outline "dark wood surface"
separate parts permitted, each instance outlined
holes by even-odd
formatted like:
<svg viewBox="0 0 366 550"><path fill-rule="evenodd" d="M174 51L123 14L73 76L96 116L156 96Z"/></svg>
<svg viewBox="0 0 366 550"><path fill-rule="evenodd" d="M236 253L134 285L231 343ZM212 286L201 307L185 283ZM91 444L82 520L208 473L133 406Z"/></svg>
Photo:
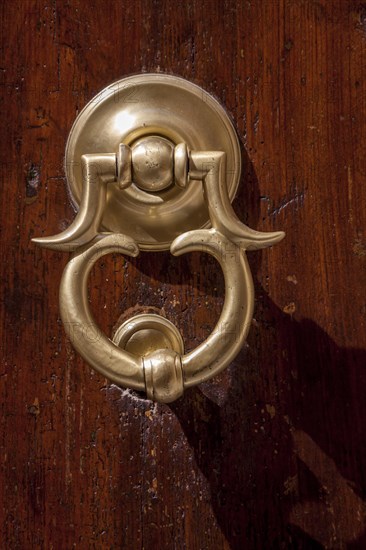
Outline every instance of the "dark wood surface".
<svg viewBox="0 0 366 550"><path fill-rule="evenodd" d="M1 78L2 256L1 303L2 307L1 416L0 547L6 549L215 549L340 548L366 548L366 218L365 177L366 103L366 3L350 0L265 0L214 2L198 0L192 2L92 0L5 0L1 6L2 35ZM58 304L59 281L68 255L39 249L30 243L31 236L55 234L68 225L74 216L67 195L62 164L66 139L75 117L94 94L124 75L149 71L173 72L195 82L217 97L229 109L243 146L244 171L234 209L252 228L287 231L286 240L271 250L249 254L256 290L255 316L246 347L222 376L189 392L172 406L154 405L131 392L120 390L92 371L74 352L61 327ZM223 300L223 279L214 260L195 254L177 259L167 253L143 254L136 261L117 256L104 257L93 270L90 280L91 305L102 328L110 335L118 320L148 308L163 313L182 330L188 350L204 339L215 325Z"/></svg>

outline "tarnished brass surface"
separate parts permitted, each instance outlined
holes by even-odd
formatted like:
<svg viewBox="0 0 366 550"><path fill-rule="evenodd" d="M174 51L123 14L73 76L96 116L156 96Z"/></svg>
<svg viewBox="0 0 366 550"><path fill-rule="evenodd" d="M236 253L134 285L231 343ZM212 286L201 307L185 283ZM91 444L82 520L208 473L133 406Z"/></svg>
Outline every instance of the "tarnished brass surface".
<svg viewBox="0 0 366 550"><path fill-rule="evenodd" d="M199 140L194 129L192 140L177 142L169 118L160 111L150 116L154 123L141 128L141 121L121 127L128 143L118 143L107 153L81 154L82 184L79 196L80 208L75 220L67 230L57 236L34 239L37 244L50 248L75 251L62 276L60 291L61 316L66 330L74 346L89 364L108 378L121 386L145 391L149 399L168 403L181 396L184 389L209 379L224 369L235 357L244 343L252 318L254 299L252 279L245 251L264 248L280 241L284 236L283 232L263 233L255 231L240 222L230 204L241 171L228 170L227 161L234 162L237 152L237 138L232 135L232 126L215 100L206 101L216 125L218 111L222 133L216 136L217 150L190 150L189 143ZM225 300L219 321L210 336L191 352L184 354L183 342L179 332L168 320L158 315L138 315L119 326L112 340L100 331L90 311L87 296L87 282L91 267L99 257L114 251L136 257L140 248L163 249L170 243L171 254L177 255L197 251L207 252L217 259L224 273L225 285ZM125 231L102 232L113 211L123 217L127 210L120 205L122 200L129 201L124 192L131 189L136 205L128 211L129 219ZM83 117L76 122L70 136L67 151L76 154L75 133L84 132L89 123L88 106ZM171 94L177 88L197 96L199 88L179 78L167 77ZM144 213L149 231L141 239L137 202ZM143 79L161 86L166 80L159 75L144 75L135 80L142 86ZM205 211L212 228L202 228L203 218L192 214ZM155 105L154 87L146 94L152 101L152 111ZM189 230L180 231L182 225L179 221L184 216ZM196 112L194 107L190 117L194 128ZM108 117L102 122L110 121L110 106L108 102ZM181 113L180 107L178 94L176 109ZM165 204L159 212L156 204ZM116 116L122 115L117 104ZM174 214L178 221L174 228ZM171 97L165 106L171 105Z"/></svg>

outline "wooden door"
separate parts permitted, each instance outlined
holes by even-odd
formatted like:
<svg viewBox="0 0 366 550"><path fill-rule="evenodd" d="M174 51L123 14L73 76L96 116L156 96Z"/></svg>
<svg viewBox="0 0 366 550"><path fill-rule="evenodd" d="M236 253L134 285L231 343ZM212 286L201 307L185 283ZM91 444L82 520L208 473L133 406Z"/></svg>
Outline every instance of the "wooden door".
<svg viewBox="0 0 366 550"><path fill-rule="evenodd" d="M147 0L4 0L1 7L2 35L1 87L2 91L1 145L2 189L2 271L1 454L1 549L202 549L366 548L366 248L365 153L366 125L366 5L358 0L259 0L170 2ZM231 115L243 147L244 170L234 208L242 220L258 230L286 230L286 240L272 249L249 254L256 292L255 314L247 344L223 375L192 390L171 406L156 405L129 391L112 386L81 360L66 337L59 318L58 289L67 255L34 247L31 237L54 234L69 225L75 215L67 194L63 166L65 143L73 121L87 101L108 84L130 73L163 72L184 76L216 96ZM108 335L119 320L145 310L163 313L181 329L188 350L211 333L223 302L223 278L214 260L197 253L177 259L166 253L142 253L136 260L110 255L95 265L90 280L90 299L95 316Z"/></svg>

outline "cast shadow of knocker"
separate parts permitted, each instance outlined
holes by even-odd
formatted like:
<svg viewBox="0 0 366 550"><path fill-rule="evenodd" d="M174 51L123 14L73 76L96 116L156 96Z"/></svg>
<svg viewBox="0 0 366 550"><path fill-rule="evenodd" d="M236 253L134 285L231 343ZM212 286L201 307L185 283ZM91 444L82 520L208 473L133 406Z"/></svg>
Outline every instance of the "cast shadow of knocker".
<svg viewBox="0 0 366 550"><path fill-rule="evenodd" d="M219 526L233 550L245 548L295 548L302 549L341 548L360 549L366 547L366 490L364 476L366 429L366 350L341 347L320 327L309 319L296 320L278 308L260 285L255 283L257 299L254 322L249 333L248 342L224 373L185 394L185 398L171 405L191 446L196 462L209 484L212 507ZM260 200L257 178L246 152L243 148L244 169L242 191L236 202L236 211L252 226L258 225ZM261 260L260 254L250 256L249 260L253 273L258 272Z"/></svg>
<svg viewBox="0 0 366 550"><path fill-rule="evenodd" d="M366 509L364 469L366 432L365 416L366 374L366 350L341 348L318 326L309 319L298 321L284 314L265 294L256 318L269 329L260 347L256 346L257 335L254 326L248 341L249 346L239 354L220 381L211 381L186 393L186 399L171 405L192 448L196 462L209 484L212 506L219 526L233 550L245 548L364 548L366 544Z"/></svg>

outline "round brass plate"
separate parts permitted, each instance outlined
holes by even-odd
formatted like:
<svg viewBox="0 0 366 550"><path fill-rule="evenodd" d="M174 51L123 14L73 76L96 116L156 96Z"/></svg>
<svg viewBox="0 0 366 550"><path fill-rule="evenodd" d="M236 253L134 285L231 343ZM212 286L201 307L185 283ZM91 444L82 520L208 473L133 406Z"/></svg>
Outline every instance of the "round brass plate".
<svg viewBox="0 0 366 550"><path fill-rule="evenodd" d="M88 103L78 116L71 130L66 147L65 167L70 194L76 209L80 202L82 187L81 156L85 154L117 152L119 143L124 143L131 146L143 137L149 135L160 136L169 140L175 145L184 141L190 150L223 151L227 153L227 169L226 180L230 201L234 198L239 181L241 165L240 145L233 126L225 110L213 97L196 85L179 77L162 74L142 74L125 78L107 87ZM166 250L177 236L187 231L209 226L209 216L203 195L202 182L192 181L183 189L173 185L156 193L149 193L132 184L128 189L121 190L115 185L109 185L102 230L126 234L136 240L142 250Z"/></svg>

